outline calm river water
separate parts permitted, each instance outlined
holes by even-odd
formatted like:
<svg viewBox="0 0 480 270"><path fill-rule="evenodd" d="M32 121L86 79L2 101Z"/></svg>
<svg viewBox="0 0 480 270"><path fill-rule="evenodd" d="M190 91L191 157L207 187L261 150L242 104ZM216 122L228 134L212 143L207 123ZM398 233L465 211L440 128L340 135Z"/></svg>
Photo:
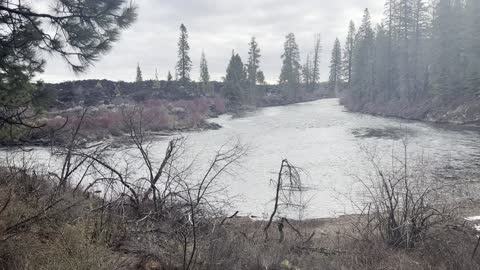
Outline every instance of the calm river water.
<svg viewBox="0 0 480 270"><path fill-rule="evenodd" d="M445 171L445 176L453 178L459 177L464 181L476 177L474 173L480 162L480 133L477 128L459 127L444 125L437 125L357 114L348 112L339 104L337 99L328 99L294 105L261 109L247 113L241 117L235 118L226 115L212 121L223 125L222 129L182 134L187 138L187 156L200 162L213 156L216 150L226 142L239 141L249 147L247 154L222 180L228 187L226 191L231 195L232 210L239 210L243 215L252 214L260 216L270 212L274 190L269 179L273 180L283 158L288 160L305 171L303 182L312 189L304 196L309 202L305 213L306 217L326 217L353 212L350 201L359 190L355 178L370 173L371 167L366 152L376 152L383 156L382 160L391 160L391 155L402 155L404 138L408 139L408 155L413 158L422 156L430 165L432 170L438 172ZM34 161L53 166L56 162L49 159L48 149L37 149L29 154ZM153 153L158 153L159 158L163 156L168 139L160 139L153 143Z"/></svg>

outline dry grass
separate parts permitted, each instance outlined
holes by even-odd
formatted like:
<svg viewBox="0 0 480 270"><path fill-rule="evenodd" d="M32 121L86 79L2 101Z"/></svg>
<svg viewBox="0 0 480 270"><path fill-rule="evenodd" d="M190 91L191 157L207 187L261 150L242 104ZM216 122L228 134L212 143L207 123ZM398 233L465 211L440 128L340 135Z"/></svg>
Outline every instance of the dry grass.
<svg viewBox="0 0 480 270"><path fill-rule="evenodd" d="M37 175L26 171L2 168L0 175L0 230L0 269L18 270L22 269L151 269L182 269L183 256L182 241L171 233L164 233L173 223L168 220L157 220L158 231L146 233L153 224L130 223L118 215L118 210L113 207L97 211L102 201L87 194L73 194L71 190L58 192L48 175ZM390 270L465 269L480 269L480 256L471 257L477 239L472 229L461 221L437 224L413 249L397 248L387 245L380 234L365 233L357 229L366 227L366 220L357 216L346 216L341 218L291 222L301 232L302 236L290 228L285 228L285 239L282 243L275 222L271 227L266 241L264 232L265 222L252 221L247 218L229 218L222 224L222 219L213 219L209 222L205 222L198 227L198 248L192 269L204 270L237 269L257 270L306 269L329 269L354 270L386 269ZM35 219L13 229L7 228L38 215ZM62 201L45 211L56 200ZM479 206L469 204L469 208Z"/></svg>

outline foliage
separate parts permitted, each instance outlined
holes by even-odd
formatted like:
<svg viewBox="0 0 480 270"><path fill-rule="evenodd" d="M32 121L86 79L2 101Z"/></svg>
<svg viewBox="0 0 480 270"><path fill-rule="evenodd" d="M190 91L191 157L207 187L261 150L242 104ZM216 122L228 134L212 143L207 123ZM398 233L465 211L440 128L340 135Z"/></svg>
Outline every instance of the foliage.
<svg viewBox="0 0 480 270"><path fill-rule="evenodd" d="M32 123L25 123L31 116L28 112L32 102L32 96L36 87L30 83L36 73L42 72L45 61L42 54L48 53L60 56L71 67L74 72L83 72L104 54L110 50L114 42L118 40L120 31L130 26L136 20L136 7L125 0L115 0L83 1L78 0L64 1L52 1L51 10L47 13L39 13L28 3L20 0L16 1L0 1L0 19L2 26L2 31L0 35L0 105L2 113L0 115L0 126L9 125L17 125L27 127L32 127Z"/></svg>
<svg viewBox="0 0 480 270"><path fill-rule="evenodd" d="M295 35L293 33L290 33L286 36L286 40L284 44L284 52L282 56L283 62L279 82L281 84L287 84L293 86L297 86L300 82L300 69L301 69L299 49L295 39Z"/></svg>
<svg viewBox="0 0 480 270"><path fill-rule="evenodd" d="M331 96L334 96L335 93L338 89L339 84L341 83L342 65L342 52L340 42L338 38L335 41L332 53L330 65L329 86L329 91Z"/></svg>
<svg viewBox="0 0 480 270"><path fill-rule="evenodd" d="M354 22L350 21L348 34L347 36L343 54L343 66L342 64L343 72L343 78L346 82L349 88L351 86L352 69L353 63L353 56L355 45L356 28Z"/></svg>
<svg viewBox="0 0 480 270"><path fill-rule="evenodd" d="M251 41L249 44L248 61L246 66L247 72L247 78L250 84L255 85L257 82L257 75L259 67L261 54L260 56L260 50L258 46L258 44L255 37L252 37Z"/></svg>
<svg viewBox="0 0 480 270"><path fill-rule="evenodd" d="M192 62L190 57L188 53L189 53L190 47L188 41L188 37L189 37L187 29L185 25L181 23L180 30L180 35L178 43L178 61L176 67L176 71L179 77L179 79L182 83L186 83L190 81L190 74L192 67Z"/></svg>
<svg viewBox="0 0 480 270"><path fill-rule="evenodd" d="M139 64L137 64L136 76L136 80L134 80L138 83L143 82L143 78L141 69Z"/></svg>
<svg viewBox="0 0 480 270"><path fill-rule="evenodd" d="M480 63L478 23L480 19L480 9L478 1L428 0L387 0L385 4L384 20L373 32L371 24L365 17L356 35L353 23L351 23L344 55L344 76L349 89L345 96L345 104L354 109L377 107L387 102L410 104L414 106L429 100L453 103L457 100L465 100L476 98L478 86L477 74L479 73Z"/></svg>
<svg viewBox="0 0 480 270"><path fill-rule="evenodd" d="M241 104L245 95L247 75L244 65L240 56L232 51L232 56L230 60L229 64L227 68L227 73L225 79L224 94L226 98L232 105L237 106Z"/></svg>
<svg viewBox="0 0 480 270"><path fill-rule="evenodd" d="M200 63L200 81L202 85L203 91L206 93L211 94L212 91L210 83L210 77L207 60L204 52L202 52Z"/></svg>
<svg viewBox="0 0 480 270"><path fill-rule="evenodd" d="M312 79L312 87L315 89L318 85L320 82L320 65L321 49L322 51L321 44L321 38L320 34L316 34L315 37L314 46L314 50L312 68L312 73L311 71Z"/></svg>

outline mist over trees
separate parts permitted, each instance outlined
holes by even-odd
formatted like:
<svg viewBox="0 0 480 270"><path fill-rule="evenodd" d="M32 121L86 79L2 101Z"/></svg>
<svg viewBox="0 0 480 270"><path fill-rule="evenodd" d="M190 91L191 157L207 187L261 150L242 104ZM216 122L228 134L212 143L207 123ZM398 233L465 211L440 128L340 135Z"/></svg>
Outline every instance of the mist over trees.
<svg viewBox="0 0 480 270"><path fill-rule="evenodd" d="M357 110L391 102L401 104L415 104L425 101L443 103L461 102L478 96L480 89L480 2L476 0L457 1L447 0L430 1L424 0L387 0L385 4L384 19L374 28L367 8L357 34L353 22L351 22L343 57L343 81L347 89L344 93L343 102L352 109Z"/></svg>

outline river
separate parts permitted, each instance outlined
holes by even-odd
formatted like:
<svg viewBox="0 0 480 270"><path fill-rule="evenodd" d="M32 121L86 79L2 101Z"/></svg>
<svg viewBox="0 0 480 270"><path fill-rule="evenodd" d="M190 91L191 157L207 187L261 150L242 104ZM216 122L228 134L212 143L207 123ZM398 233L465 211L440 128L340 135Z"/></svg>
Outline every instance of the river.
<svg viewBox="0 0 480 270"><path fill-rule="evenodd" d="M221 180L228 186L227 190L232 204L231 211L238 210L245 215L250 214L262 216L271 211L274 188L269 180L274 178L283 158L304 170L303 183L310 188L304 199L308 202L304 217L328 217L353 212L351 201L356 199L359 191L356 178L365 176L372 170L366 152L376 151L382 160L391 160L392 152L394 156L403 154L403 144L406 138L408 155L412 160L421 157L433 171L446 173L444 175L457 181L467 181L476 177L475 172L480 162L480 136L479 129L447 125L438 125L358 114L347 112L337 99L328 99L280 107L271 107L249 112L239 118L225 115L211 121L221 124L223 129L186 133L187 156L200 160L205 160L212 156L219 147L227 142L238 141L248 146L247 155L226 175ZM30 154L38 161L44 164L56 163L48 159L47 149L38 149ZM158 139L152 145L152 152L162 157L169 139Z"/></svg>

